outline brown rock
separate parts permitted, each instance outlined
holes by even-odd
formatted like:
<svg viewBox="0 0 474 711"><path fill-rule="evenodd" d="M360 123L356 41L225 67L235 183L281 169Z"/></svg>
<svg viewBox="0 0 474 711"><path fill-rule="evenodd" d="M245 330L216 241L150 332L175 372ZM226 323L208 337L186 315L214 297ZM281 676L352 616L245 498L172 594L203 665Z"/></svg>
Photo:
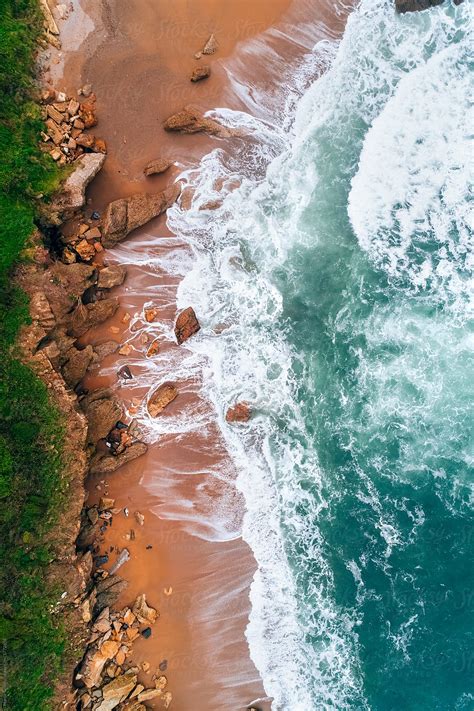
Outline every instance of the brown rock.
<svg viewBox="0 0 474 711"><path fill-rule="evenodd" d="M143 594L138 596L133 606L132 611L138 620L142 623L147 623L154 624L158 618L158 614L157 610L151 607L147 603L145 594Z"/></svg>
<svg viewBox="0 0 474 711"><path fill-rule="evenodd" d="M96 252L93 246L84 239L74 246L75 250L80 257L85 261L91 261L95 256Z"/></svg>
<svg viewBox="0 0 474 711"><path fill-rule="evenodd" d="M147 711L145 705L136 700L129 700L122 704L120 711Z"/></svg>
<svg viewBox="0 0 474 711"><path fill-rule="evenodd" d="M143 194L135 195L129 198L117 200L109 204L105 212L103 228L103 243L104 247L110 247L121 241L131 232L166 211L178 198L180 191L180 184L175 184L165 190L155 194Z"/></svg>
<svg viewBox="0 0 474 711"><path fill-rule="evenodd" d="M146 689L138 694L138 701L142 702L158 698L158 697L162 697L163 693L160 689L154 688L156 689Z"/></svg>
<svg viewBox="0 0 474 711"><path fill-rule="evenodd" d="M93 150L98 153L106 154L107 152L107 146L105 140L101 138L94 137Z"/></svg>
<svg viewBox="0 0 474 711"><path fill-rule="evenodd" d="M209 77L211 73L211 69L209 65L204 65L201 67L199 67L194 70L191 76L191 82L198 82Z"/></svg>
<svg viewBox="0 0 474 711"><path fill-rule="evenodd" d="M248 403L244 402L240 402L231 407L227 410L226 417L226 421L230 423L239 422L246 422L250 420L251 414L251 409Z"/></svg>
<svg viewBox="0 0 474 711"><path fill-rule="evenodd" d="M93 349L96 356L99 361L105 358L105 357L114 353L118 350L120 344L115 341L110 340L105 342L101 344L94 345Z"/></svg>
<svg viewBox="0 0 474 711"><path fill-rule="evenodd" d="M95 455L91 461L90 470L90 474L101 475L111 473L115 471L123 465L145 454L148 448L146 444L142 442L137 442L127 447L123 453L115 456L111 455Z"/></svg>
<svg viewBox="0 0 474 711"><path fill-rule="evenodd" d="M155 307L145 307L144 312L145 320L149 323L150 323L154 322L158 314L158 309Z"/></svg>
<svg viewBox="0 0 474 711"><path fill-rule="evenodd" d="M70 324L70 330L71 334L77 337L82 335L91 328L103 322L112 316L116 311L119 305L117 299L113 298L109 298L85 305L81 304L76 308L72 316Z"/></svg>
<svg viewBox="0 0 474 711"><path fill-rule="evenodd" d="M59 125L63 122L65 118L63 114L59 111L52 105L48 105L46 111L47 111L47 115L52 119Z"/></svg>
<svg viewBox="0 0 474 711"><path fill-rule="evenodd" d="M162 691L167 687L168 681L167 677L163 675L161 675L156 679L155 684L156 688L161 690Z"/></svg>
<svg viewBox="0 0 474 711"><path fill-rule="evenodd" d="M101 238L101 232L99 228L98 227L94 227L89 229L84 233L84 238L87 240L96 240Z"/></svg>
<svg viewBox="0 0 474 711"><path fill-rule="evenodd" d="M52 207L55 211L75 210L83 206L85 202L85 189L102 167L105 160L105 156L101 154L85 154L71 164L74 168L73 173L65 181L58 196L53 200Z"/></svg>
<svg viewBox="0 0 474 711"><path fill-rule="evenodd" d="M129 696L137 684L137 674L132 671L129 671L124 674L117 677L107 684L102 687L102 691L103 699L101 704L97 707L97 711L111 711Z"/></svg>
<svg viewBox="0 0 474 711"><path fill-rule="evenodd" d="M95 137L91 134L86 134L82 133L75 138L76 144L85 148L92 149L95 141Z"/></svg>
<svg viewBox="0 0 474 711"><path fill-rule="evenodd" d="M211 34L203 48L202 53L202 54L207 55L211 55L215 53L217 51L218 47L218 43L214 34Z"/></svg>
<svg viewBox="0 0 474 711"><path fill-rule="evenodd" d="M126 268L120 265L114 265L102 269L99 273L98 282L97 287L103 289L109 289L120 285L124 282L126 274Z"/></svg>
<svg viewBox="0 0 474 711"><path fill-rule="evenodd" d="M230 131L215 120L205 117L203 112L195 107L191 106L187 106L181 111L173 115L166 120L164 124L164 130L171 132L177 132L189 134L204 132L221 137L228 137L232 135Z"/></svg>
<svg viewBox="0 0 474 711"><path fill-rule="evenodd" d="M88 345L82 351L74 347L69 350L66 354L67 361L62 368L62 374L67 385L72 388L76 387L81 380L83 379L92 360L93 356L93 351L92 346Z"/></svg>
<svg viewBox="0 0 474 711"><path fill-rule="evenodd" d="M147 350L146 356L148 357L152 357L158 354L160 349L160 344L159 339L155 339L151 344Z"/></svg>
<svg viewBox="0 0 474 711"><path fill-rule="evenodd" d="M113 508L115 504L115 499L105 497L101 497L99 501L99 510L101 511L105 510L109 510Z"/></svg>
<svg viewBox="0 0 474 711"><path fill-rule="evenodd" d="M67 109L69 116L74 116L78 113L79 107L79 102L74 99L71 99L68 104Z"/></svg>
<svg viewBox="0 0 474 711"><path fill-rule="evenodd" d="M147 408L150 416L155 417L159 415L178 395L178 391L176 387L173 383L164 383L157 388L150 398L147 404Z"/></svg>
<svg viewBox="0 0 474 711"><path fill-rule="evenodd" d="M161 174L168 170L173 163L166 159L156 159L147 164L147 165L144 169L144 174L148 177L157 174Z"/></svg>
<svg viewBox="0 0 474 711"><path fill-rule="evenodd" d="M113 658L117 652L120 646L119 642L108 641L102 644L100 649L94 646L90 647L87 651L79 670L76 676L76 680L80 681L89 689L99 685L102 672L107 661Z"/></svg>
<svg viewBox="0 0 474 711"><path fill-rule="evenodd" d="M180 345L200 330L200 326L193 308L189 307L179 313L177 317L174 329L178 345Z"/></svg>
<svg viewBox="0 0 474 711"><path fill-rule="evenodd" d="M95 111L96 111L95 102L91 101L80 103L79 114L79 118L83 121L85 128L90 128L94 127L98 123Z"/></svg>
<svg viewBox="0 0 474 711"><path fill-rule="evenodd" d="M122 408L120 402L116 397L109 399L100 399L89 404L85 411L88 422L88 442L96 445L99 440L104 439L115 426L122 416Z"/></svg>

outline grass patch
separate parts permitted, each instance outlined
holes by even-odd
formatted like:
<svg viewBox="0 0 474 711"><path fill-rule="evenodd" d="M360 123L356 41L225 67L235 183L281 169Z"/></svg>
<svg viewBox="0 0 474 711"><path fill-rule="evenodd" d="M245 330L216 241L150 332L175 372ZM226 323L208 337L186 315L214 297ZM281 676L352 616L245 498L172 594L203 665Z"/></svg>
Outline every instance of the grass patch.
<svg viewBox="0 0 474 711"><path fill-rule="evenodd" d="M31 370L15 357L15 340L19 329L28 319L27 297L12 284L11 273L33 231L38 195L51 193L58 184L59 172L50 157L38 149L39 134L43 126L33 87L34 61L38 39L42 32L42 17L36 0L0 0L0 596L0 637L3 644L2 700L4 707L12 711L40 711L48 708L54 682L60 670L65 647L65 632L51 611L59 593L46 584L46 568L54 554L50 534L59 507L65 495L61 461L62 433L57 412L49 400L47 389Z"/></svg>

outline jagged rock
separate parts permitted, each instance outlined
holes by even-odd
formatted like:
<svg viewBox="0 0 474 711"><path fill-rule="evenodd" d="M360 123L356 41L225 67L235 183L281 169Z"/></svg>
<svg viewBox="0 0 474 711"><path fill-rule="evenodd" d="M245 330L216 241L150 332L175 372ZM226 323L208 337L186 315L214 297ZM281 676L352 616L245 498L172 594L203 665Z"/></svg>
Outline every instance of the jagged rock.
<svg viewBox="0 0 474 711"><path fill-rule="evenodd" d="M99 507L98 507L100 511L111 509L114 507L115 503L115 499L110 498L106 497L101 497L99 501Z"/></svg>
<svg viewBox="0 0 474 711"><path fill-rule="evenodd" d="M129 700L122 704L120 711L146 711L146 706L135 699L133 700Z"/></svg>
<svg viewBox="0 0 474 711"><path fill-rule="evenodd" d="M90 265L77 263L67 265L60 262L55 262L49 269L44 272L42 284L44 293L50 305L52 311L57 321L61 321L72 309L75 303L87 289L94 285L97 279L97 272L95 268Z"/></svg>
<svg viewBox="0 0 474 711"><path fill-rule="evenodd" d="M103 699L101 704L97 707L97 711L111 711L129 696L137 684L137 674L132 671L127 671L126 673L114 679L110 682L102 687L102 691Z"/></svg>
<svg viewBox="0 0 474 711"><path fill-rule="evenodd" d="M152 689L146 689L139 693L137 698L141 702L150 700L158 698L163 696L163 692L159 689L156 688Z"/></svg>
<svg viewBox="0 0 474 711"><path fill-rule="evenodd" d="M147 404L148 411L151 417L155 417L161 413L178 395L178 390L174 384L169 382L161 384L150 398Z"/></svg>
<svg viewBox="0 0 474 711"><path fill-rule="evenodd" d="M95 101L91 100L80 104L79 112L79 116L84 125L88 129L94 127L98 123L96 115L96 110Z"/></svg>
<svg viewBox="0 0 474 711"><path fill-rule="evenodd" d="M99 273L97 287L103 289L109 289L120 285L124 282L126 275L126 268L120 265L114 265L102 269Z"/></svg>
<svg viewBox="0 0 474 711"><path fill-rule="evenodd" d="M62 187L60 193L53 199L52 208L55 211L76 210L83 206L85 202L85 191L87 186L99 171L102 167L106 157L100 153L90 153L82 156L72 163L75 169L71 175L69 175Z"/></svg>
<svg viewBox="0 0 474 711"><path fill-rule="evenodd" d="M105 321L115 313L119 305L118 300L114 298L109 298L85 305L81 304L77 307L71 317L69 330L72 335L79 337L95 326Z"/></svg>
<svg viewBox="0 0 474 711"><path fill-rule="evenodd" d="M154 307L145 307L144 312L145 320L149 323L150 323L154 322L158 314L158 308Z"/></svg>
<svg viewBox="0 0 474 711"><path fill-rule="evenodd" d="M209 77L211 73L211 69L209 65L204 65L201 67L199 67L194 70L191 76L191 82L198 82Z"/></svg>
<svg viewBox="0 0 474 711"><path fill-rule="evenodd" d="M107 341L100 344L93 345L93 349L96 356L99 361L103 360L105 357L114 353L118 350L120 344L115 341Z"/></svg>
<svg viewBox="0 0 474 711"><path fill-rule="evenodd" d="M413 12L421 11L441 4L445 0L395 0L395 8L398 13Z"/></svg>
<svg viewBox="0 0 474 711"><path fill-rule="evenodd" d="M108 205L104 216L103 231L103 247L111 247L122 240L131 232L166 211L178 198L180 191L180 184L174 184L165 190L155 194L140 194L114 201Z"/></svg>
<svg viewBox="0 0 474 711"><path fill-rule="evenodd" d="M163 675L161 675L156 679L155 684L156 688L161 690L162 691L167 687L168 681L167 677Z"/></svg>
<svg viewBox="0 0 474 711"><path fill-rule="evenodd" d="M47 331L54 327L55 323L55 319L49 303L43 291L37 291L30 297L30 314L33 320L35 320Z"/></svg>
<svg viewBox="0 0 474 711"><path fill-rule="evenodd" d="M205 44L203 50L202 49L202 54L207 55L211 55L215 53L217 51L218 47L218 43L214 33L212 33Z"/></svg>
<svg viewBox="0 0 474 711"><path fill-rule="evenodd" d="M119 400L113 396L113 398L101 399L91 402L85 409L85 414L88 421L88 442L95 445L100 440L105 438L121 418L122 414L122 407Z"/></svg>
<svg viewBox="0 0 474 711"><path fill-rule="evenodd" d="M156 159L147 164L147 165L144 169L144 174L148 177L157 174L161 174L168 170L171 165L173 165L173 162L166 159Z"/></svg>
<svg viewBox="0 0 474 711"><path fill-rule="evenodd" d="M69 387L74 388L83 379L92 360L93 356L93 351L92 346L88 345L82 350L72 347L66 354L67 361L65 363L62 367L62 372L65 382Z"/></svg>
<svg viewBox="0 0 474 711"><path fill-rule="evenodd" d="M148 358L154 356L158 354L160 349L160 344L159 339L155 339L150 345L147 350L146 355Z"/></svg>
<svg viewBox="0 0 474 711"><path fill-rule="evenodd" d="M250 420L251 414L251 409L248 403L244 402L240 402L231 407L227 410L226 417L226 421L230 423L239 422L246 422Z"/></svg>
<svg viewBox="0 0 474 711"><path fill-rule="evenodd" d="M192 307L188 307L179 313L177 317L174 330L178 344L180 345L189 338L200 330L200 325L198 321L194 310Z"/></svg>
<svg viewBox="0 0 474 711"><path fill-rule="evenodd" d="M99 454L94 456L91 462L90 469L90 474L101 475L111 473L115 471L123 465L145 454L148 448L146 444L141 442L136 442L130 446L122 453L116 456L110 455L103 455Z"/></svg>
<svg viewBox="0 0 474 711"><path fill-rule="evenodd" d="M112 606L117 600L122 592L126 589L128 584L126 581L115 575L111 575L106 578L99 580L96 587L97 596L94 611L96 615L101 612L104 608Z"/></svg>
<svg viewBox="0 0 474 711"><path fill-rule="evenodd" d="M211 135L222 137L228 137L232 135L228 129L212 119L205 117L203 112L198 108L191 106L187 106L181 111L173 115L166 120L164 124L164 130L171 132L177 132L191 134L201 132L205 132Z"/></svg>
<svg viewBox="0 0 474 711"><path fill-rule="evenodd" d="M145 623L149 623L154 624L158 616L157 610L151 607L147 603L145 594L143 594L138 596L132 608L132 612L140 622Z"/></svg>
<svg viewBox="0 0 474 711"><path fill-rule="evenodd" d="M110 640L105 642L98 649L95 645L88 648L78 672L75 677L77 681L81 682L89 689L93 688L99 685L102 672L107 661L113 658L117 653L120 647L120 642Z"/></svg>

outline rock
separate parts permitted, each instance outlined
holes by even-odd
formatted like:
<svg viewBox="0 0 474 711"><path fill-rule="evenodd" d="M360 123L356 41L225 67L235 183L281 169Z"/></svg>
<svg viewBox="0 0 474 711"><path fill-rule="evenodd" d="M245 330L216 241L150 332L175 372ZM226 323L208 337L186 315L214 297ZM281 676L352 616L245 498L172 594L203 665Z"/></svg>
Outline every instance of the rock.
<svg viewBox="0 0 474 711"><path fill-rule="evenodd" d="M163 675L161 675L156 679L155 684L156 688L161 690L162 691L167 687L168 681L167 677Z"/></svg>
<svg viewBox="0 0 474 711"><path fill-rule="evenodd" d="M158 354L159 353L160 345L159 339L155 339L151 344L147 350L146 355L148 357L152 357Z"/></svg>
<svg viewBox="0 0 474 711"><path fill-rule="evenodd" d="M92 459L90 467L90 473L96 475L100 475L112 473L125 464L145 454L148 448L146 444L142 442L136 442L125 449L124 452L115 456L111 455L95 455Z"/></svg>
<svg viewBox="0 0 474 711"><path fill-rule="evenodd" d="M129 700L122 704L120 711L147 711L145 705L136 700Z"/></svg>
<svg viewBox="0 0 474 711"><path fill-rule="evenodd" d="M126 562L130 559L130 552L126 548L121 551L115 563L111 567L109 571L111 575L117 572L118 569Z"/></svg>
<svg viewBox="0 0 474 711"><path fill-rule="evenodd" d="M97 240L101 238L101 232L99 228L97 227L93 227L89 229L84 233L84 238L88 240Z"/></svg>
<svg viewBox="0 0 474 711"><path fill-rule="evenodd" d="M76 675L76 680L82 682L86 687L90 689L99 685L102 672L107 661L113 658L118 651L121 643L110 640L108 642L104 642L100 648L93 646L88 648L78 672Z"/></svg>
<svg viewBox="0 0 474 711"><path fill-rule="evenodd" d="M117 375L121 378L125 380L128 380L133 379L133 375L129 367L130 366L124 365L118 370Z"/></svg>
<svg viewBox="0 0 474 711"><path fill-rule="evenodd" d="M158 618L158 614L157 610L151 607L147 603L145 594L143 594L138 596L132 608L132 612L141 623L147 623L154 624Z"/></svg>
<svg viewBox="0 0 474 711"><path fill-rule="evenodd" d="M154 688L156 689L146 689L138 694L138 701L142 702L154 699L160 697L162 697L163 693L160 689Z"/></svg>
<svg viewBox="0 0 474 711"><path fill-rule="evenodd" d="M122 415L122 407L119 400L114 397L109 399L100 399L89 404L85 409L85 414L88 421L88 442L95 445L102 439L106 438L109 433L120 419Z"/></svg>
<svg viewBox="0 0 474 711"><path fill-rule="evenodd" d="M101 612L104 608L112 606L117 600L122 592L126 589L128 584L126 581L115 575L111 575L98 581L96 588L97 596L94 611L96 615Z"/></svg>
<svg viewBox="0 0 474 711"><path fill-rule="evenodd" d="M202 54L207 55L211 55L215 53L217 51L218 47L218 43L214 34L215 33L211 34L204 46L202 50Z"/></svg>
<svg viewBox="0 0 474 711"><path fill-rule="evenodd" d="M74 248L77 253L83 260L87 262L92 260L95 256L96 252L94 246L89 243L86 239L79 241Z"/></svg>
<svg viewBox="0 0 474 711"><path fill-rule="evenodd" d="M52 208L55 211L76 210L83 206L85 202L85 189L102 167L105 160L105 156L101 154L94 154L90 153L82 156L72 163L74 170L64 183L59 194L53 199Z"/></svg>
<svg viewBox="0 0 474 711"><path fill-rule="evenodd" d="M226 417L226 421L230 423L239 422L246 422L250 420L251 414L251 409L248 403L244 402L240 402L231 407L227 410Z"/></svg>
<svg viewBox="0 0 474 711"><path fill-rule="evenodd" d="M81 304L76 308L72 316L69 329L72 335L79 337L95 326L105 321L115 313L119 305L117 299L113 298L109 298L85 305Z"/></svg>
<svg viewBox="0 0 474 711"><path fill-rule="evenodd" d="M99 511L108 510L114 508L115 503L115 499L110 498L106 497L101 497L99 501Z"/></svg>
<svg viewBox="0 0 474 711"><path fill-rule="evenodd" d="M137 522L140 526L143 526L144 524L145 519L144 515L140 512L139 511L135 511L134 516Z"/></svg>
<svg viewBox="0 0 474 711"><path fill-rule="evenodd" d="M103 247L111 247L122 240L131 232L166 211L178 198L180 191L180 184L174 184L165 190L155 194L138 194L125 199L119 199L109 204L105 213L103 225Z"/></svg>
<svg viewBox="0 0 474 711"><path fill-rule="evenodd" d="M72 388L76 387L81 380L83 379L92 360L93 356L93 351L92 346L88 345L82 351L74 347L69 350L66 354L67 361L62 367L62 374L67 385Z"/></svg>
<svg viewBox="0 0 474 711"><path fill-rule="evenodd" d="M192 82L198 82L209 77L211 73L211 69L209 65L204 65L201 67L199 67L194 70L190 78Z"/></svg>
<svg viewBox="0 0 474 711"><path fill-rule="evenodd" d="M114 353L118 350L120 344L115 341L107 341L101 344L94 345L93 349L96 356L99 361L105 358L105 357Z"/></svg>
<svg viewBox="0 0 474 711"><path fill-rule="evenodd" d="M132 671L129 671L124 674L114 679L110 682L102 687L103 702L97 707L97 711L111 711L129 696L137 684L137 674Z"/></svg>
<svg viewBox="0 0 474 711"><path fill-rule="evenodd" d="M79 112L79 116L82 121L87 129L94 127L98 123L96 115L96 109L94 101L87 101L80 104Z"/></svg>
<svg viewBox="0 0 474 711"><path fill-rule="evenodd" d="M147 165L144 169L144 174L148 177L157 174L161 174L168 170L173 163L173 162L166 159L156 159L147 164Z"/></svg>
<svg viewBox="0 0 474 711"><path fill-rule="evenodd" d="M158 309L155 307L145 307L144 312L145 320L149 323L150 323L154 322L158 314Z"/></svg>
<svg viewBox="0 0 474 711"><path fill-rule="evenodd" d="M97 287L103 289L109 289L120 285L124 282L126 274L126 268L120 265L115 265L104 268L99 273Z"/></svg>
<svg viewBox="0 0 474 711"><path fill-rule="evenodd" d="M176 386L171 382L161 384L150 398L147 404L148 411L151 417L156 417L177 397L178 393Z"/></svg>
<svg viewBox="0 0 474 711"><path fill-rule="evenodd" d="M54 120L56 124L60 125L64 120L65 118L63 114L59 111L52 105L48 105L46 110L47 116Z"/></svg>
<svg viewBox="0 0 474 711"><path fill-rule="evenodd" d="M230 131L215 120L205 117L203 112L195 107L191 106L187 106L181 111L173 115L166 120L164 124L164 130L171 132L178 132L188 134L202 132L221 137L228 137L232 135Z"/></svg>
<svg viewBox="0 0 474 711"><path fill-rule="evenodd" d="M150 627L145 627L147 628L143 629L141 633L144 638L147 639L151 636L152 632L152 631Z"/></svg>
<svg viewBox="0 0 474 711"><path fill-rule="evenodd" d="M163 659L160 663L159 666L159 670L164 672L165 671L166 671L168 665L168 661L167 659Z"/></svg>
<svg viewBox="0 0 474 711"><path fill-rule="evenodd" d="M421 11L438 5L442 4L443 0L395 0L395 8L398 13L413 12Z"/></svg>
<svg viewBox="0 0 474 711"><path fill-rule="evenodd" d="M179 313L177 317L174 329L178 345L180 345L200 330L200 326L193 308L189 307Z"/></svg>

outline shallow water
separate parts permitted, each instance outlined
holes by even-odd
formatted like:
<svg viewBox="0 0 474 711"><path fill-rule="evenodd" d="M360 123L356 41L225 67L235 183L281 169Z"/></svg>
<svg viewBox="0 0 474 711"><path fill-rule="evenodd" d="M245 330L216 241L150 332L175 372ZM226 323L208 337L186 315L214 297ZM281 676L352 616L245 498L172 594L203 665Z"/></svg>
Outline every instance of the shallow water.
<svg viewBox="0 0 474 711"><path fill-rule="evenodd" d="M325 39L297 66L289 66L285 91L254 86L247 104L257 118L243 112L217 111L222 121L242 129L245 136L205 157L199 170L183 174L196 191L190 210L171 209L168 225L191 245L196 260L178 291L181 305L194 304L204 328L191 344L239 471L238 485L247 501L244 532L259 565L251 590L252 611L248 634L251 652L276 709L462 710L473 708L473 657L472 372L473 351L469 317L472 285L472 244L469 224L468 69L470 6L447 3L419 14L396 16L390 2L366 0L351 15L340 45ZM248 425L234 427L224 424L225 409L239 399L253 403L254 416ZM238 67L228 67L239 92ZM223 204L206 210L206 203L218 198ZM330 64L330 70L315 82L321 67Z"/></svg>

